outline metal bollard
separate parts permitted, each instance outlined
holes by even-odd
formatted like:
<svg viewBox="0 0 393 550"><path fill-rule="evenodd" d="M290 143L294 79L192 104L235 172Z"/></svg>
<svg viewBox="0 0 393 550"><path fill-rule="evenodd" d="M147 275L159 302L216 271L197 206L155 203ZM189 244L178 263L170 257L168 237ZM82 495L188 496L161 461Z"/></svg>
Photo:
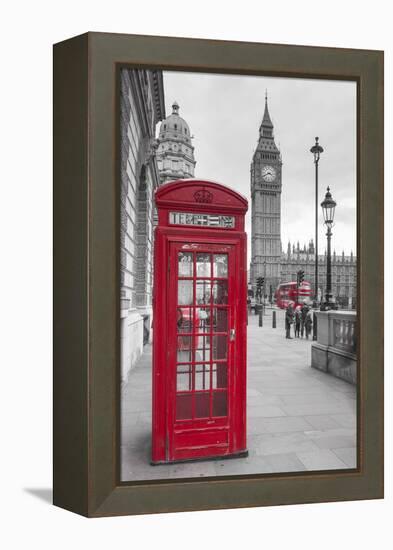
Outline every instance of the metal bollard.
<svg viewBox="0 0 393 550"><path fill-rule="evenodd" d="M276 328L276 312L277 311L273 310L272 319L272 328Z"/></svg>
<svg viewBox="0 0 393 550"><path fill-rule="evenodd" d="M313 312L313 338L312 338L314 341L317 340L317 319L316 314L317 313Z"/></svg>
<svg viewBox="0 0 393 550"><path fill-rule="evenodd" d="M263 313L262 309L260 309L259 314L259 327L263 327Z"/></svg>

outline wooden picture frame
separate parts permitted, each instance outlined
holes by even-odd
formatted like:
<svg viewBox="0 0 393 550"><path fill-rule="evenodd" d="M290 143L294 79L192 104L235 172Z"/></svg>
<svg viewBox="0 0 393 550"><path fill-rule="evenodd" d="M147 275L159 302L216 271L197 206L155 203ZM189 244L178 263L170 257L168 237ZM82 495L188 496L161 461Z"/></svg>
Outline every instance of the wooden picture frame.
<svg viewBox="0 0 393 550"><path fill-rule="evenodd" d="M54 459L54 504L89 517L365 499L383 498L383 52L375 51L97 33L88 33L54 45ZM358 320L358 470L240 476L120 483L118 474L119 342L118 305L119 225L117 172L118 152L117 72L122 66L240 74L356 81L357 88Z"/></svg>

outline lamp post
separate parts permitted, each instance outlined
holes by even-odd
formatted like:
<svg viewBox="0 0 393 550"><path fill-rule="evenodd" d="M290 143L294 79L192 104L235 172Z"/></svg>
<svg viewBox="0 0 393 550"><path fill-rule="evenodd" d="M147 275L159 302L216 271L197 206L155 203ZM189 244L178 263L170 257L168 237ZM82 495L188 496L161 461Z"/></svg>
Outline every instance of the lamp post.
<svg viewBox="0 0 393 550"><path fill-rule="evenodd" d="M315 174L315 275L314 279L315 293L315 302L318 302L318 213L319 209L318 202L318 164L320 159L320 155L323 151L323 148L319 144L319 138L315 136L315 145L309 151L314 154Z"/></svg>
<svg viewBox="0 0 393 550"><path fill-rule="evenodd" d="M335 306L332 299L331 268L331 239L336 203L333 199L328 186L327 191L324 199L321 204L324 218L324 222L327 228L327 260L326 283L326 289L325 302L321 308L321 309L326 310L334 308Z"/></svg>

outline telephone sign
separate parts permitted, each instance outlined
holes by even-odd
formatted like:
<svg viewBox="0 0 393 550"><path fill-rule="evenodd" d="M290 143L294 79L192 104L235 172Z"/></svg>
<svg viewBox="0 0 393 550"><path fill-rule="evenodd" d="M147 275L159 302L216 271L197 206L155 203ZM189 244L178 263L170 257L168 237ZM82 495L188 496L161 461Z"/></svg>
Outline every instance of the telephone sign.
<svg viewBox="0 0 393 550"><path fill-rule="evenodd" d="M227 187L213 182L187 179L166 183L156 191L155 198L159 222L155 230L154 296L153 303L153 406L152 463L160 463L246 455L246 352L247 296L246 235L244 231L244 217L247 210L247 199Z"/></svg>
<svg viewBox="0 0 393 550"><path fill-rule="evenodd" d="M235 220L233 216L224 216L208 214L196 214L190 213L170 212L169 218L170 224L187 225L202 226L217 227L221 227L234 228L234 220Z"/></svg>

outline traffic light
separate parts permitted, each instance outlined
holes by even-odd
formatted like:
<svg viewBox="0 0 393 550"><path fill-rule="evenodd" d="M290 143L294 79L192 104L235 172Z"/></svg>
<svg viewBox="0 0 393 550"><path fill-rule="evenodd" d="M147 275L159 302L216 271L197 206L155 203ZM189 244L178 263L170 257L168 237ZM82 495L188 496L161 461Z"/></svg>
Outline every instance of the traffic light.
<svg viewBox="0 0 393 550"><path fill-rule="evenodd" d="M257 285L256 283L257 288L256 292L257 296L261 297L262 295L262 289L264 285L264 277L258 277L257 280Z"/></svg>
<svg viewBox="0 0 393 550"><path fill-rule="evenodd" d="M297 273L297 283L299 287L303 282L304 280L304 270L299 270Z"/></svg>

